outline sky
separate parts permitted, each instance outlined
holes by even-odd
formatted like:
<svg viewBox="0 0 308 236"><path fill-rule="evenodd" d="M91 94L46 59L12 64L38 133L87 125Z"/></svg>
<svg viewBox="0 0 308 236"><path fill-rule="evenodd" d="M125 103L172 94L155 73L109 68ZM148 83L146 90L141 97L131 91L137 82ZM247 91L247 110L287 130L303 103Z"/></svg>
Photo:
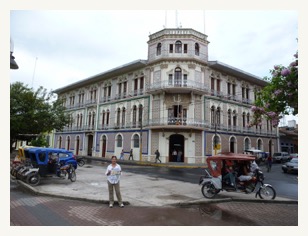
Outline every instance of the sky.
<svg viewBox="0 0 308 236"><path fill-rule="evenodd" d="M293 56L298 48L298 11L290 11L267 10L259 11L242 11L170 10L98 10L86 11L62 10L58 11L50 10L11 10L10 15L10 36L13 43L14 57L20 69L10 71L10 83L20 81L35 89L41 86L50 90L56 89L139 59L147 59L147 43L150 33L154 33L165 28L191 28L206 34L210 42L209 47L209 60L217 60L260 77L270 76L269 71L277 64L287 65L294 60Z"/></svg>

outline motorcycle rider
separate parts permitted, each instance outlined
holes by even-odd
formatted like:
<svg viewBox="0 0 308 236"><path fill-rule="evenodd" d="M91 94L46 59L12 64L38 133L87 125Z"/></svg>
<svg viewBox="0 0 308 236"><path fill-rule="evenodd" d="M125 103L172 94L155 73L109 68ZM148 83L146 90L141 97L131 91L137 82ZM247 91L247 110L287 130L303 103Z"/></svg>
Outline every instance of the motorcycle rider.
<svg viewBox="0 0 308 236"><path fill-rule="evenodd" d="M251 169L247 166L247 163L243 162L239 162L239 174L238 172L239 178L238 176L239 181L248 181L252 179L252 177L249 171L247 170Z"/></svg>

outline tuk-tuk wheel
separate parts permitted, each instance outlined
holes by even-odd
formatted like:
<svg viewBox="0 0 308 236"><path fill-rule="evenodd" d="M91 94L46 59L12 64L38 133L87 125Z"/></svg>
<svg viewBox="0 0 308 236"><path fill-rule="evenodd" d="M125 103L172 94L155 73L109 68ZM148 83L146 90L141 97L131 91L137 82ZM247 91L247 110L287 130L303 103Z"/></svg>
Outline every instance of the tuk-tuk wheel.
<svg viewBox="0 0 308 236"><path fill-rule="evenodd" d="M35 186L39 184L40 182L40 175L37 173L32 173L28 175L27 178L27 183L33 186Z"/></svg>
<svg viewBox="0 0 308 236"><path fill-rule="evenodd" d="M69 172L69 174L71 182L75 182L76 180L76 173L73 167L70 174Z"/></svg>

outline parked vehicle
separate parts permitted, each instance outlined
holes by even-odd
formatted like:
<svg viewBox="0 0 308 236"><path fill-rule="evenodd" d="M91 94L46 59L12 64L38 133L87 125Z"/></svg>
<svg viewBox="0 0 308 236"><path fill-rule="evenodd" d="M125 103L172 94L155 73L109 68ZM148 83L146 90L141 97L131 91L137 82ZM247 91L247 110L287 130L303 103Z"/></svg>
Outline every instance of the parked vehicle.
<svg viewBox="0 0 308 236"><path fill-rule="evenodd" d="M40 183L41 177L48 177L57 176L62 178L66 178L66 175L72 182L76 182L76 175L75 170L77 167L77 162L74 157L72 152L63 149L51 148L29 148L25 150L25 156L29 158L31 165L27 167L26 165L23 171L19 173L18 178L32 185L37 185Z"/></svg>
<svg viewBox="0 0 308 236"><path fill-rule="evenodd" d="M290 157L290 155L286 152L276 152L278 153L274 153L272 159L273 157L273 162L284 162L289 161Z"/></svg>
<svg viewBox="0 0 308 236"><path fill-rule="evenodd" d="M265 162L266 158L267 160L268 154L268 153L261 150L255 149L248 149L250 150L245 150L246 153L256 157L256 161L259 165L261 162Z"/></svg>
<svg viewBox="0 0 308 236"><path fill-rule="evenodd" d="M256 197L258 196L262 199L275 199L276 195L276 191L271 185L263 183L264 179L264 176L261 170L257 168L252 172L250 180L246 181L240 181L238 178L238 168L236 167L241 167L241 165L247 165L252 164L256 157L249 155L245 154L224 153L214 156L208 157L206 161L209 169L205 169L205 175L200 177L199 185L202 185L201 191L205 198L212 198L216 196L220 191L237 192L251 193L256 190ZM226 174L223 170L225 169L227 162L232 163L234 171L236 170L234 174L235 180L235 186L232 186L230 180L229 182L223 178Z"/></svg>
<svg viewBox="0 0 308 236"><path fill-rule="evenodd" d="M298 153L291 153L290 155L290 159L294 158L298 158Z"/></svg>
<svg viewBox="0 0 308 236"><path fill-rule="evenodd" d="M293 158L288 162L286 162L286 163L282 165L282 169L284 173L298 173L298 158Z"/></svg>

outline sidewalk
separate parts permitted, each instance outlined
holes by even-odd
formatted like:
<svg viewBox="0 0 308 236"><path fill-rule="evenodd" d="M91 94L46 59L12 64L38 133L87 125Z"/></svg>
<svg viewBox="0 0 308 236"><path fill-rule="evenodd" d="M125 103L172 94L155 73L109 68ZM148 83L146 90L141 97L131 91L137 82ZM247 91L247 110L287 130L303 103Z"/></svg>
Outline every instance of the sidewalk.
<svg viewBox="0 0 308 236"><path fill-rule="evenodd" d="M121 192L124 204L135 206L175 206L192 205L232 201L240 201L276 203L297 204L297 201L278 197L274 200L269 200L265 201L255 197L254 193L250 194L221 192L213 199L208 199L204 198L201 192L201 185L195 184L161 178L155 178L145 175L131 173L125 171L125 164L144 165L154 165L163 166L171 168L181 167L188 168L200 168L200 165L190 165L181 163L171 164L166 164L144 163L133 161L126 161L118 160L118 164L122 165L123 172L121 178ZM35 194L74 199L103 203L108 204L108 193L107 180L105 173L107 166L110 162L101 162L91 158L95 165L92 165L89 160L83 167L78 167L76 171L77 177L76 183L66 179L61 179L57 177L43 178L38 186L33 187L17 179L17 183Z"/></svg>

